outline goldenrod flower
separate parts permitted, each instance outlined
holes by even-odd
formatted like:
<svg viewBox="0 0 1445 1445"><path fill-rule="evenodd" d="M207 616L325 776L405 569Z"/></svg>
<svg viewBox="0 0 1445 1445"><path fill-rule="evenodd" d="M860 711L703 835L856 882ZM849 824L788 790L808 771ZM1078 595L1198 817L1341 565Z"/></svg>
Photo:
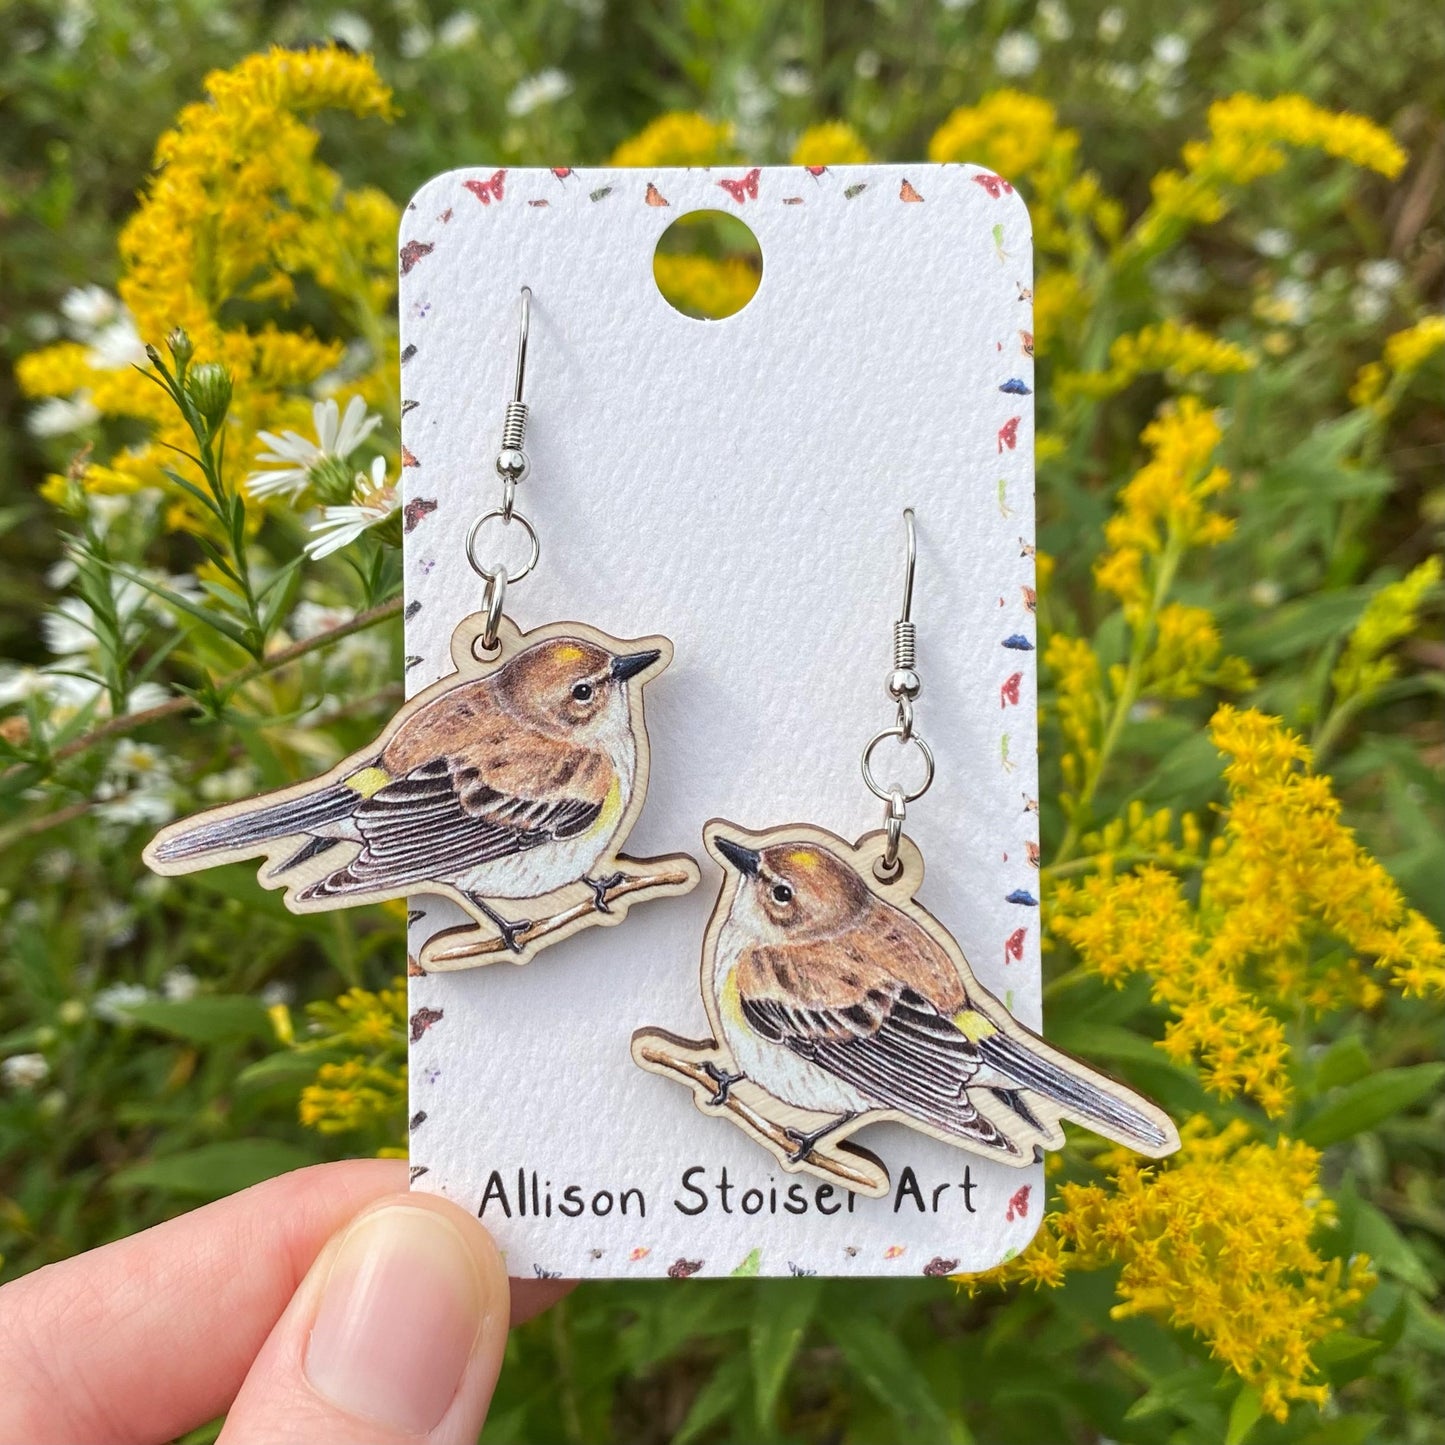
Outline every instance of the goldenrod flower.
<svg viewBox="0 0 1445 1445"><path fill-rule="evenodd" d="M235 385L227 424L228 456L244 470L255 457L260 427L279 428L305 409L304 392L341 362L344 345L269 321L249 326L231 320L233 301L287 309L294 299L296 276L306 273L374 346L373 372L357 389L389 393L387 328L395 281L396 205L378 190L349 191L315 155L320 133L303 119L322 107L340 107L360 116L391 117L390 95L369 58L324 46L301 50L276 48L206 77L207 101L187 106L156 147L156 173L119 240L124 271L118 291L139 336L155 343L179 327L192 339L196 363L222 365ZM163 467L185 466L170 448L190 445L189 432L161 389L129 366L112 367L92 348L68 341L23 358L17 372L27 393L38 396L85 396L102 415L140 420L150 426L153 442L86 470L84 485L91 490L163 489L178 498L167 514L173 526L197 526L189 500L169 483Z"/></svg>
<svg viewBox="0 0 1445 1445"><path fill-rule="evenodd" d="M1395 333L1388 338L1384 350L1384 359L1387 366L1397 374L1415 372L1436 352L1445 346L1445 316L1433 315L1425 318L1412 327Z"/></svg>
<svg viewBox="0 0 1445 1445"><path fill-rule="evenodd" d="M1367 1260L1359 1256L1345 1263L1323 1255L1316 1241L1335 1223L1334 1208L1320 1184L1318 1151L1289 1138L1264 1143L1238 1120L1216 1133L1198 1116L1182 1128L1183 1148L1167 1165L1145 1165L1124 1151L1112 1151L1105 1161L1112 1174L1105 1184L1064 1183L1060 1189L1061 1209L1048 1215L1034 1241L1018 1258L982 1275L962 1280L971 1291L993 1282L1057 1287L1073 1272L1118 1268L1116 1319L1145 1313L1205 1340L1212 1355L1257 1389L1265 1412L1282 1421L1294 1400L1323 1404L1329 1393L1309 1352L1338 1328L1375 1282Z"/></svg>
<svg viewBox="0 0 1445 1445"><path fill-rule="evenodd" d="M1117 876L1107 867L1078 884L1065 880L1054 889L1048 927L1104 979L1117 983L1136 971L1150 976L1154 998L1172 1012L1163 1047L1177 1061L1197 1060L1207 1086L1222 1097L1248 1093L1271 1115L1283 1111L1290 1093L1284 1020L1302 1007L1319 1014L1342 1006L1371 1007L1390 985L1406 994L1445 993L1445 944L1430 923L1408 906L1397 885L1344 824L1328 778L1311 772L1309 747L1276 718L1223 706L1210 723L1210 738L1229 759L1223 772L1229 794L1221 829L1202 867L1196 899L1173 873L1151 864Z"/></svg>
<svg viewBox="0 0 1445 1445"><path fill-rule="evenodd" d="M705 167L725 163L736 158L731 125L712 121L697 113L669 112L653 120L637 135L620 144L613 153L609 164L621 167L694 166Z"/></svg>
<svg viewBox="0 0 1445 1445"><path fill-rule="evenodd" d="M1439 556L1431 556L1398 581L1383 587L1372 597L1350 636L1330 679L1338 698L1366 702L1397 674L1397 663L1386 653L1397 642L1417 630L1421 606L1440 584L1443 565Z"/></svg>
<svg viewBox="0 0 1445 1445"><path fill-rule="evenodd" d="M860 164L869 163L871 157L866 145L851 125L841 121L828 121L809 127L801 135L793 148L791 159L794 164L817 166Z"/></svg>
<svg viewBox="0 0 1445 1445"><path fill-rule="evenodd" d="M1239 94L1212 104L1208 112L1209 139L1188 142L1183 151L1184 171L1169 169L1158 174L1151 183L1153 202L1134 228L1127 243L1130 250L1148 254L1164 249L1190 225L1215 223L1228 212L1235 192L1251 182L1279 171L1288 159L1287 149L1314 149L1393 179L1403 168L1407 156L1387 130L1363 116L1325 110L1299 94L1267 99Z"/></svg>
<svg viewBox="0 0 1445 1445"><path fill-rule="evenodd" d="M1098 400L1116 394L1144 373L1163 372L1176 381L1202 375L1220 375L1249 371L1256 363L1256 356L1245 348L1187 324L1168 320L1119 337L1110 345L1110 368L1099 372L1067 374L1060 379L1059 388L1064 396L1075 392Z"/></svg>

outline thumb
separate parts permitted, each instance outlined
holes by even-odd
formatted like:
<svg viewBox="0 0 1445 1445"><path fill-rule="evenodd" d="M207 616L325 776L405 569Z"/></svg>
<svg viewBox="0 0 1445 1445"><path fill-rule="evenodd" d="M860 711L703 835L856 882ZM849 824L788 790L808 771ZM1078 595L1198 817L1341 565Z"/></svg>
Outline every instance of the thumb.
<svg viewBox="0 0 1445 1445"><path fill-rule="evenodd" d="M278 1440L325 1440L330 1445L473 1445L484 1421L501 1364L509 1321L509 1286L502 1260L483 1225L455 1205L434 1195L401 1194L385 1197L355 1217L322 1250L257 1356L237 1396L220 1437L221 1445L271 1445Z"/></svg>

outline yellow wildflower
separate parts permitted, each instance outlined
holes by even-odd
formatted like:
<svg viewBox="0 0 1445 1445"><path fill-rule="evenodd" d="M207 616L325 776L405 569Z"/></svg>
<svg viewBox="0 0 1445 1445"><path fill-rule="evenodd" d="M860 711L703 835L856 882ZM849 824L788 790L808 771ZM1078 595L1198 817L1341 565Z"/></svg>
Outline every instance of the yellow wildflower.
<svg viewBox="0 0 1445 1445"><path fill-rule="evenodd" d="M1083 317L1088 308L1088 299L1077 276L1067 270L1048 270L1039 275L1034 284L1033 317L1035 353L1040 356L1047 355L1054 339Z"/></svg>
<svg viewBox="0 0 1445 1445"><path fill-rule="evenodd" d="M1143 691L1158 698L1180 698L1197 696L1205 684L1240 692L1253 686L1255 681L1247 665L1239 658L1222 656L1222 641L1214 618L1206 609L1169 602L1155 616L1155 635L1143 669Z"/></svg>
<svg viewBox="0 0 1445 1445"><path fill-rule="evenodd" d="M383 333L395 288L396 206L377 190L346 191L336 173L315 159L320 133L303 119L322 107L340 107L360 116L391 116L390 93L368 58L323 45L302 50L276 48L206 77L207 101L187 106L156 146L156 171L119 241L124 270L118 289L141 337L154 344L179 326L190 335L198 362L221 362L234 379L226 449L233 469L243 473L254 459L261 427L277 428L292 392L309 388L342 360L343 343L318 339L303 327L283 331L273 319L253 326L232 320L236 300L285 310L295 298L295 277L306 273L345 315L353 329L378 344L373 377L383 377L389 353ZM68 395L83 390L103 415L138 419L152 427L152 442L86 472L86 486L117 491L130 484L170 488L162 467L186 467L171 448L190 446L189 433L158 387L129 367L107 370L81 346L62 342L21 360L21 385L32 395ZM189 498L176 491L178 504L167 513L177 525L195 525Z"/></svg>
<svg viewBox="0 0 1445 1445"><path fill-rule="evenodd" d="M303 1089L300 1100L300 1122L326 1135L364 1130L379 1130L391 1138L400 1138L404 1127L407 1092L406 1065L406 986L400 979L391 987L375 992L354 987L334 1001L307 1005L312 1030L297 1047L302 1051L346 1058L329 1057L319 1065L314 1080Z"/></svg>
<svg viewBox="0 0 1445 1445"><path fill-rule="evenodd" d="M731 125L712 121L697 113L669 112L653 120L637 135L618 145L609 164L621 167L694 166L704 167L730 162L736 156Z"/></svg>
<svg viewBox="0 0 1445 1445"><path fill-rule="evenodd" d="M1445 346L1445 316L1433 315L1425 318L1412 327L1395 333L1387 339L1384 350L1384 362L1396 374L1415 372L1437 351Z"/></svg>
<svg viewBox="0 0 1445 1445"><path fill-rule="evenodd" d="M1388 376L1387 368L1382 362L1372 361L1361 366L1348 395L1352 404L1360 409L1374 407L1384 392Z"/></svg>
<svg viewBox="0 0 1445 1445"><path fill-rule="evenodd" d="M871 157L866 145L852 126L842 121L829 121L809 127L802 134L793 148L791 159L794 164L816 166L858 164L869 163Z"/></svg>
<svg viewBox="0 0 1445 1445"><path fill-rule="evenodd" d="M1122 1150L1110 1153L1108 1184L1064 1183L1059 1190L1063 1208L1048 1215L1037 1237L1019 1257L992 1271L963 1281L972 1290L993 1282L1056 1287L1072 1272L1119 1268L1115 1318L1146 1314L1193 1333L1206 1342L1213 1356L1258 1390L1264 1411L1282 1421L1295 1400L1321 1404L1329 1397L1310 1350L1337 1329L1375 1282L1367 1259L1330 1260L1317 1248L1317 1238L1335 1224L1335 1211L1319 1180L1319 1152L1296 1140L1260 1141L1238 1120L1216 1133L1204 1118L1185 1124L1181 1152L1165 1165L1145 1165Z"/></svg>
<svg viewBox="0 0 1445 1445"><path fill-rule="evenodd" d="M1127 249L1148 254L1163 250L1190 225L1215 223L1228 212L1233 193L1246 184L1280 170L1288 159L1286 148L1316 150L1392 178L1402 170L1407 156L1386 130L1364 116L1325 110L1299 94L1267 99L1239 94L1212 104L1208 114L1209 138L1188 143L1183 150L1184 171L1169 169L1158 174L1151 183L1152 203L1131 232Z"/></svg>
<svg viewBox="0 0 1445 1445"><path fill-rule="evenodd" d="M1276 718L1223 706L1210 723L1210 737L1228 759L1224 772L1228 793L1222 828L1202 866L1196 901L1172 873L1151 864L1116 877L1108 867L1079 883L1064 880L1055 887L1048 927L1104 979L1117 983L1136 971L1149 975L1154 998L1171 1012L1163 1047L1178 1062L1197 1059L1207 1087L1223 1097L1248 1093L1271 1115L1281 1112L1289 1100L1288 1049L1282 1020L1304 1007L1318 1013L1345 1006L1372 1007L1388 984L1406 994L1445 993L1445 944L1430 923L1408 906L1397 885L1344 825L1328 778L1311 772L1309 747Z"/></svg>
<svg viewBox="0 0 1445 1445"><path fill-rule="evenodd" d="M1059 124L1055 106L1041 97L1006 88L984 96L977 105L955 109L930 139L928 154L931 161L972 163L989 168L1019 188L1029 203L1036 251L1068 255L1077 247L1076 222L1090 219L1105 236L1117 233L1121 215L1118 205L1104 196L1096 176L1076 170L1080 134Z"/></svg>
<svg viewBox="0 0 1445 1445"><path fill-rule="evenodd" d="M1338 698L1366 702L1397 674L1396 659L1386 655L1393 644L1417 630L1421 607L1442 581L1442 564L1439 556L1431 556L1401 579L1382 588L1371 599L1351 633L1331 679Z"/></svg>
<svg viewBox="0 0 1445 1445"><path fill-rule="evenodd" d="M1064 806L1069 811L1072 798L1097 765L1097 740L1102 720L1101 671L1098 657L1089 641L1054 632L1049 637L1044 650L1044 665L1055 682L1057 711L1064 742L1061 763L1065 787Z"/></svg>
<svg viewBox="0 0 1445 1445"><path fill-rule="evenodd" d="M1217 417L1192 396L1165 407L1142 435L1153 456L1121 490L1118 507L1104 529L1108 550L1095 565L1095 577L1101 587L1119 597L1131 623L1144 619L1154 590L1145 575L1145 559L1189 547L1217 545L1232 533L1233 521L1208 508L1205 503L1229 482L1227 471L1209 464L1222 435Z"/></svg>
<svg viewBox="0 0 1445 1445"><path fill-rule="evenodd" d="M758 271L743 258L736 256L717 258L702 255L659 252L654 255L654 273L659 290L680 310L690 315L705 319L732 315L748 303L756 292L760 279Z"/></svg>
<svg viewBox="0 0 1445 1445"><path fill-rule="evenodd" d="M1100 372L1066 374L1059 382L1061 394L1078 393L1098 400L1114 395L1144 373L1163 372L1176 381L1200 375L1219 375L1248 371L1257 363L1254 355L1245 348L1187 324L1168 320L1119 337L1111 344L1108 369Z"/></svg>

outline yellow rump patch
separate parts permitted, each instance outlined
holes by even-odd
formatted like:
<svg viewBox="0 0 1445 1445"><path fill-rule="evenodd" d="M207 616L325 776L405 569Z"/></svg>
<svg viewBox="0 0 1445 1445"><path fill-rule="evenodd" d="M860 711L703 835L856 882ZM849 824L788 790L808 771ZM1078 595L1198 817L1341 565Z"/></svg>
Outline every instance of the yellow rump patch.
<svg viewBox="0 0 1445 1445"><path fill-rule="evenodd" d="M965 1009L954 1016L953 1021L956 1027L972 1042L978 1042L999 1032L997 1026L976 1010Z"/></svg>
<svg viewBox="0 0 1445 1445"><path fill-rule="evenodd" d="M370 798L391 780L390 775L380 766L371 766L361 770L344 780L346 786L364 798Z"/></svg>

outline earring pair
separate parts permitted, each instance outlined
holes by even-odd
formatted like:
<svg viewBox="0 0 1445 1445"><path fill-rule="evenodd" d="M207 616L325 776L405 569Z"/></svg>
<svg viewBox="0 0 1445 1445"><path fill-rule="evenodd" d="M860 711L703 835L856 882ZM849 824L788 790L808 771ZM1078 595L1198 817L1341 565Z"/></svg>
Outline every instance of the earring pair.
<svg viewBox="0 0 1445 1445"><path fill-rule="evenodd" d="M504 613L508 589L530 575L540 557L539 533L515 502L530 473L524 391L532 293L522 288L514 383L495 464L502 499L468 528L464 555L483 582L482 605L452 632L452 671L409 700L375 740L315 779L168 825L144 851L151 868L169 875L262 855L259 879L300 913L423 894L450 898L467 922L433 933L419 959L427 973L532 957L541 949L593 924L617 924L637 902L691 891L701 875L685 853L639 861L620 852L644 804L650 763L642 689L672 661L672 645L663 635L623 641L582 623L556 623L523 633ZM886 686L897 716L863 748L862 779L885 806L883 827L852 843L807 823L754 832L715 818L702 836L725 878L704 937L701 985L712 1038L692 1042L652 1028L634 1034L631 1055L642 1068L688 1084L701 1111L728 1117L790 1169L805 1169L869 1195L887 1191L887 1170L850 1137L867 1124L888 1119L1013 1166L1061 1144L1065 1116L1151 1156L1179 1145L1172 1122L1148 1101L1043 1042L979 984L959 944L914 898L923 876L922 854L903 831L908 809L933 783L935 757L914 723L920 688L912 604L918 543L909 509L904 589ZM875 777L876 752L889 738L918 749L925 774L913 790ZM493 526L520 528L530 552L517 571L481 555L482 537Z"/></svg>

